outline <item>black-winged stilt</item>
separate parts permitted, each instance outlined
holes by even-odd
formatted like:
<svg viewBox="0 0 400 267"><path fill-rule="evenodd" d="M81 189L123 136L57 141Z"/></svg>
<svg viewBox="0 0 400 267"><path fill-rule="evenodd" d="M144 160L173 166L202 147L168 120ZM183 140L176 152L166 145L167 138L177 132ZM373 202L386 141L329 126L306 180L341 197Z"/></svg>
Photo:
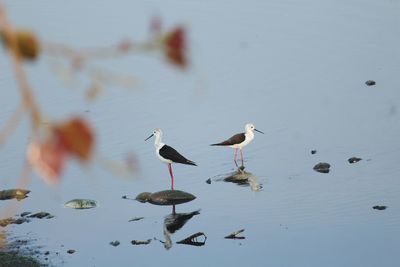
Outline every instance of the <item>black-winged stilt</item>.
<svg viewBox="0 0 400 267"><path fill-rule="evenodd" d="M156 153L159 159L163 162L167 163L169 172L171 177L171 190L174 190L174 178L171 164L174 163L178 163L197 166L195 162L192 161L187 159L183 156L177 151L173 148L167 145L162 142L162 133L161 129L157 128L153 132L149 137L144 140L146 141L152 137L155 136L155 142L154 144L156 149Z"/></svg>
<svg viewBox="0 0 400 267"><path fill-rule="evenodd" d="M235 149L234 154L234 161L236 165L237 166L238 166L236 161L237 155L237 150L240 149L242 166L244 165L243 160L244 162L242 149L254 139L254 131L264 134L262 131L257 130L253 124L249 123L245 125L245 132L243 133L239 133L234 135L228 139L222 142L214 144L211 144L211 146L225 146L230 147Z"/></svg>

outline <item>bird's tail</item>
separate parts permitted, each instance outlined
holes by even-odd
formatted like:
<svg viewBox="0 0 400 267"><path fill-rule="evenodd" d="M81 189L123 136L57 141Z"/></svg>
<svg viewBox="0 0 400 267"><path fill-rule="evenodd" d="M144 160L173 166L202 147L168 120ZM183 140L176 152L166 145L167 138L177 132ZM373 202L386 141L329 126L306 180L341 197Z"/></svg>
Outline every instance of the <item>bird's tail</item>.
<svg viewBox="0 0 400 267"><path fill-rule="evenodd" d="M196 166L198 165L194 162L190 160L187 160L184 164Z"/></svg>
<svg viewBox="0 0 400 267"><path fill-rule="evenodd" d="M214 144L210 144L210 146L222 146L225 144L220 143L216 143Z"/></svg>

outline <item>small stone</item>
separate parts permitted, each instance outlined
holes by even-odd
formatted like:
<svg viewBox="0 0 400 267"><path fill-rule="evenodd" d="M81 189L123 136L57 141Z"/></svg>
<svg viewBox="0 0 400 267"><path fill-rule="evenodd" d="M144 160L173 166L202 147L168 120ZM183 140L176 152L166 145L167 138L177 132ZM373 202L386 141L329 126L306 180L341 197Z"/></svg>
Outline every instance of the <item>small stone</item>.
<svg viewBox="0 0 400 267"><path fill-rule="evenodd" d="M71 254L75 253L75 250L74 249L70 249L66 252L69 254Z"/></svg>
<svg viewBox="0 0 400 267"><path fill-rule="evenodd" d="M372 86L376 84L376 82L372 80L369 80L364 83L368 86Z"/></svg>
<svg viewBox="0 0 400 267"><path fill-rule="evenodd" d="M329 173L330 171L330 164L328 163L321 162L317 164L312 168L316 171L322 173Z"/></svg>
<svg viewBox="0 0 400 267"><path fill-rule="evenodd" d="M311 154L316 154L317 152L317 150L311 150Z"/></svg>
<svg viewBox="0 0 400 267"><path fill-rule="evenodd" d="M116 240L111 242L110 241L110 245L111 245L115 247L121 244L120 243L118 240Z"/></svg>
<svg viewBox="0 0 400 267"><path fill-rule="evenodd" d="M150 243L151 241L151 239L149 239L144 241L138 240L132 240L131 243L133 245L146 245Z"/></svg>
<svg viewBox="0 0 400 267"><path fill-rule="evenodd" d="M32 213L30 212L24 212L19 215L22 217L24 217Z"/></svg>
<svg viewBox="0 0 400 267"><path fill-rule="evenodd" d="M52 217L50 218L55 217L50 214L50 213L42 211L40 212L38 212L34 214L29 215L28 217L31 218L36 218L41 219L43 218L50 219L48 218Z"/></svg>
<svg viewBox="0 0 400 267"><path fill-rule="evenodd" d="M46 251L44 255L49 255L51 253L48 251Z"/></svg>
<svg viewBox="0 0 400 267"><path fill-rule="evenodd" d="M211 184L211 178L210 178L206 180L207 185L208 184Z"/></svg>
<svg viewBox="0 0 400 267"><path fill-rule="evenodd" d="M372 209L380 210L384 210L388 207L386 206L377 205L372 207L374 208Z"/></svg>
<svg viewBox="0 0 400 267"><path fill-rule="evenodd" d="M356 163L362 160L361 158L356 157L352 157L348 159L348 162L351 164Z"/></svg>
<svg viewBox="0 0 400 267"><path fill-rule="evenodd" d="M121 197L123 198L121 199L127 199L127 196L125 195Z"/></svg>
<svg viewBox="0 0 400 267"><path fill-rule="evenodd" d="M133 217L135 218L131 218L128 222L138 221L144 219L144 217Z"/></svg>

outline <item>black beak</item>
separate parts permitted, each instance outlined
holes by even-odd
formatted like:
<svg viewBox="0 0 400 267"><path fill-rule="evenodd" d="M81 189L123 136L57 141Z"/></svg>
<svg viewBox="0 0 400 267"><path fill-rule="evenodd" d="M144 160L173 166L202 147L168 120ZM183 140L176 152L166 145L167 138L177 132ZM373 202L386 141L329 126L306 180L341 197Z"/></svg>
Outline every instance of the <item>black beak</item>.
<svg viewBox="0 0 400 267"><path fill-rule="evenodd" d="M260 133L264 134L265 133L259 130L255 129L254 130Z"/></svg>
<svg viewBox="0 0 400 267"><path fill-rule="evenodd" d="M144 140L146 141L155 135L153 134L152 134L147 138Z"/></svg>

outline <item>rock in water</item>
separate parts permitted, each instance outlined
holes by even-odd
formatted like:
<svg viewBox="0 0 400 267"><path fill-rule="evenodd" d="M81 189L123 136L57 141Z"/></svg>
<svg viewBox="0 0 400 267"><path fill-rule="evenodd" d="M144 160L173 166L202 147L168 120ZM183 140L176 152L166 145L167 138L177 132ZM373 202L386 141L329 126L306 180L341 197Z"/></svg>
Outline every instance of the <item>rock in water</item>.
<svg viewBox="0 0 400 267"><path fill-rule="evenodd" d="M348 162L351 164L356 163L362 160L361 158L356 157L352 157L348 159Z"/></svg>
<svg viewBox="0 0 400 267"><path fill-rule="evenodd" d="M193 200L197 197L189 193L183 191L177 190L165 190L157 192L153 193L145 192L139 194L136 198L137 201L139 201L143 203L148 202L155 205L176 205L188 202Z"/></svg>
<svg viewBox="0 0 400 267"><path fill-rule="evenodd" d="M386 206L377 205L372 207L374 208L372 209L380 210L384 210L388 207Z"/></svg>
<svg viewBox="0 0 400 267"><path fill-rule="evenodd" d="M376 82L372 80L369 80L364 83L368 86L372 86L376 84Z"/></svg>
<svg viewBox="0 0 400 267"><path fill-rule="evenodd" d="M0 191L0 200L17 199L18 201L24 199L28 197L27 194L31 193L30 192L29 190L21 189L8 189L10 190L6 190Z"/></svg>
<svg viewBox="0 0 400 267"><path fill-rule="evenodd" d="M143 192L139 194L138 194L135 199L136 200L140 202L144 203L148 202L150 198L152 193L148 192Z"/></svg>
<svg viewBox="0 0 400 267"><path fill-rule="evenodd" d="M330 164L328 163L321 162L317 164L312 168L316 171L322 173L329 173L330 171Z"/></svg>
<svg viewBox="0 0 400 267"><path fill-rule="evenodd" d="M111 245L115 247L121 244L120 243L118 240L116 240L111 242L110 241L110 245Z"/></svg>
<svg viewBox="0 0 400 267"><path fill-rule="evenodd" d="M75 209L88 209L96 207L97 205L96 201L88 199L74 199L65 203L65 207L67 207Z"/></svg>

